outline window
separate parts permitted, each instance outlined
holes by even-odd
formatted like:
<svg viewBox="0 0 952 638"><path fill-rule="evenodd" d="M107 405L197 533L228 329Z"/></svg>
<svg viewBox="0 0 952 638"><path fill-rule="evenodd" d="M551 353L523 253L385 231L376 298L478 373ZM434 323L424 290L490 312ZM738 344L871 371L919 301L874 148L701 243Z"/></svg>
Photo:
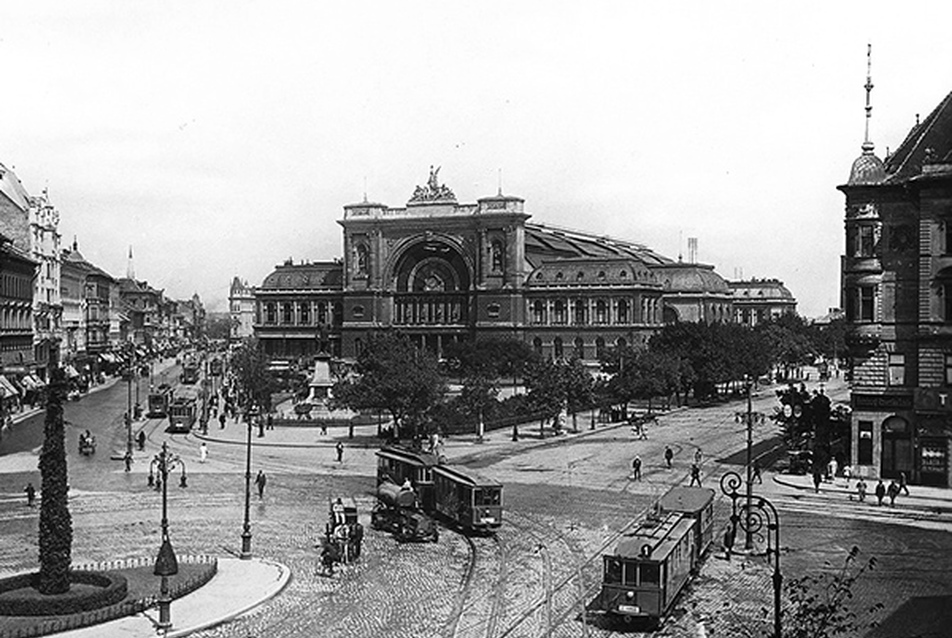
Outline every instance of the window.
<svg viewBox="0 0 952 638"><path fill-rule="evenodd" d="M582 300L576 300L574 303L574 323L577 325L584 325L586 322L586 311L585 302Z"/></svg>
<svg viewBox="0 0 952 638"><path fill-rule="evenodd" d="M595 323L602 324L607 323L607 303L603 300L597 300L595 308Z"/></svg>
<svg viewBox="0 0 952 638"><path fill-rule="evenodd" d="M875 298L875 290L874 286L858 286L847 290L847 304L846 312L848 321L865 322L870 322L874 321Z"/></svg>
<svg viewBox="0 0 952 638"><path fill-rule="evenodd" d="M563 300L556 300L554 303L554 324L565 324L567 315L566 308L566 302Z"/></svg>
<svg viewBox="0 0 952 638"><path fill-rule="evenodd" d="M943 314L942 318L945 323L952 323L952 282L942 283L940 291L942 294Z"/></svg>
<svg viewBox="0 0 952 638"><path fill-rule="evenodd" d="M605 556L604 582L609 583L621 583L622 579L622 563L620 559L612 557Z"/></svg>
<svg viewBox="0 0 952 638"><path fill-rule="evenodd" d="M577 337L574 341L574 345L575 357L581 360L585 358L585 353L584 342L581 337Z"/></svg>
<svg viewBox="0 0 952 638"><path fill-rule="evenodd" d="M858 427L859 435L858 446L857 465L873 465L873 438L872 434L873 426L873 421L858 421Z"/></svg>
<svg viewBox="0 0 952 638"><path fill-rule="evenodd" d="M605 340L601 337L597 337L595 342L596 352L596 357L600 359L604 355L605 349Z"/></svg>
<svg viewBox="0 0 952 638"><path fill-rule="evenodd" d="M285 324L291 324L293 320L293 307L291 303L284 303L282 309L282 322Z"/></svg>
<svg viewBox="0 0 952 638"><path fill-rule="evenodd" d="M874 227L871 225L863 225L852 228L848 233L849 242L848 251L849 255L855 257L870 257L874 256Z"/></svg>
<svg viewBox="0 0 952 638"><path fill-rule="evenodd" d="M494 319L499 318L500 314L501 308L500 304L495 303L487 304L487 317Z"/></svg>
<svg viewBox="0 0 952 638"><path fill-rule="evenodd" d="M554 353L554 357L558 359L562 359L564 355L563 348L563 341L560 337L556 337L553 343Z"/></svg>
<svg viewBox="0 0 952 638"><path fill-rule="evenodd" d="M533 303L533 322L537 324L544 324L546 319L545 318L546 315L545 310L545 304L542 300L538 300Z"/></svg>
<svg viewBox="0 0 952 638"><path fill-rule="evenodd" d="M648 564L644 563L640 565L640 585L651 584L657 585L660 581L660 565L656 564Z"/></svg>
<svg viewBox="0 0 952 638"><path fill-rule="evenodd" d="M535 353L541 355L542 353L542 342L541 338L537 337L533 339L533 349Z"/></svg>
<svg viewBox="0 0 952 638"><path fill-rule="evenodd" d="M353 317L356 319L363 319L365 312L365 308L361 305L355 305L352 310Z"/></svg>
<svg viewBox="0 0 952 638"><path fill-rule="evenodd" d="M272 324L276 323L276 305L273 303L267 303L266 306L266 323Z"/></svg>
<svg viewBox="0 0 952 638"><path fill-rule="evenodd" d="M317 314L318 324L327 324L327 305L324 303L319 303L318 306L318 310Z"/></svg>
<svg viewBox="0 0 952 638"><path fill-rule="evenodd" d="M310 308L310 304L305 302L301 302L299 306L300 324L306 325L310 323L311 319Z"/></svg>
<svg viewBox="0 0 952 638"><path fill-rule="evenodd" d="M896 353L890 353L888 357L888 384L892 386L900 386L904 385L905 377L905 367L904 354Z"/></svg>
<svg viewBox="0 0 952 638"><path fill-rule="evenodd" d="M623 299L617 301L616 313L617 323L622 324L627 324L629 321L629 304L627 300Z"/></svg>

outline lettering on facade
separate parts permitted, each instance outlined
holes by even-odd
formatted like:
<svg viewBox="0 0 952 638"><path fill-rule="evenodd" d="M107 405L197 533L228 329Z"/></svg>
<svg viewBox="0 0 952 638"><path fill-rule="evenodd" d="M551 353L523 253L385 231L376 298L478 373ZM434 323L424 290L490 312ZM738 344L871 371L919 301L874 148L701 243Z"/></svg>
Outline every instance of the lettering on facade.
<svg viewBox="0 0 952 638"><path fill-rule="evenodd" d="M851 404L854 410L907 410L912 409L913 405L912 397L899 395L867 395L854 393L851 397Z"/></svg>
<svg viewBox="0 0 952 638"><path fill-rule="evenodd" d="M914 391L914 404L917 411L932 412L952 412L952 397L950 397L950 390L944 389L916 388Z"/></svg>

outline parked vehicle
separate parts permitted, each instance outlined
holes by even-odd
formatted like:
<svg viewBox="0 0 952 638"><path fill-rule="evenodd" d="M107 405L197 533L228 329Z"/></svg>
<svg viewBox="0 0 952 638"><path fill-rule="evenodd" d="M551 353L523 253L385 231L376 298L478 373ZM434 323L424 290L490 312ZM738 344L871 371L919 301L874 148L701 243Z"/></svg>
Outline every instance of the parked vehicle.
<svg viewBox="0 0 952 638"><path fill-rule="evenodd" d="M439 537L438 528L432 518L416 508L417 497L414 491L408 483L403 486L398 486L386 480L377 487L377 501L371 514L371 524L374 529L391 532L397 540L403 542L419 542L428 541L437 542Z"/></svg>

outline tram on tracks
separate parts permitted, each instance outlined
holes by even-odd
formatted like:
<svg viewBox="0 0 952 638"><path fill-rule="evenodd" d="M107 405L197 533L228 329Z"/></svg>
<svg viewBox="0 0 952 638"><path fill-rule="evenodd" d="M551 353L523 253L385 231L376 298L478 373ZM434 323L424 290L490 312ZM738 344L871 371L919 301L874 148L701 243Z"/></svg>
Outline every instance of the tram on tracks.
<svg viewBox="0 0 952 638"><path fill-rule="evenodd" d="M161 384L153 391L149 393L147 404L147 417L162 418L168 416L169 406L173 399L173 391L170 385L166 384Z"/></svg>
<svg viewBox="0 0 952 638"><path fill-rule="evenodd" d="M429 452L396 446L386 446L378 450L377 487L387 482L402 486L407 481L416 493L418 506L423 512L441 517L467 533L491 533L501 526L503 518L503 487L501 483L461 466L441 463L438 456Z"/></svg>
<svg viewBox="0 0 952 638"><path fill-rule="evenodd" d="M170 433L189 433L197 420L198 412L198 403L197 392L186 390L185 393L175 397L170 403L168 409L168 415L170 423L166 431Z"/></svg>
<svg viewBox="0 0 952 638"><path fill-rule="evenodd" d="M671 609L677 597L699 567L701 561L713 538L713 511L714 489L676 486L659 501L657 509L638 521L633 530L622 535L613 553L603 555L603 580L598 602L601 609L609 615L631 622L638 620L657 625Z"/></svg>
<svg viewBox="0 0 952 638"><path fill-rule="evenodd" d="M434 511L465 531L485 534L493 532L501 526L503 513L502 493L503 487L501 483L460 466L440 465L432 469L434 489Z"/></svg>

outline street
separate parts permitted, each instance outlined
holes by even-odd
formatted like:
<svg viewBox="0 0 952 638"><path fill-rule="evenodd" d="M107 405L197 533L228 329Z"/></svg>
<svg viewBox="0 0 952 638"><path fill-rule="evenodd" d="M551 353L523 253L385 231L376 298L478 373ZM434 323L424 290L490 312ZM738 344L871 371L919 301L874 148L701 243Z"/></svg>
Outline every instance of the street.
<svg viewBox="0 0 952 638"><path fill-rule="evenodd" d="M292 567L293 579L283 594L246 617L197 635L221 637L270 636L540 636L552 622L552 636L642 635L593 617L583 626L580 599L590 604L601 578L601 552L611 550L614 534L674 484L686 484L696 449L702 449L702 481L719 492L718 479L745 445L747 432L734 416L747 405L740 401L713 407L676 411L660 417L645 440L636 440L626 425L589 429L588 420L579 419L580 433L542 440L527 437L515 444L504 430L491 435L485 444L448 440L446 455L504 483L505 522L495 538L468 539L447 529L436 544L398 544L390 535L369 530L375 460L374 449L349 445L343 464L333 461L333 433L311 445L283 446L254 436L253 472L262 469L270 476L264 498L251 497L253 552ZM103 442L118 433L128 391L119 383L67 407L74 563L154 555L159 545L160 496L147 483L148 461L165 440L186 461L188 488L169 485L170 536L178 554L231 554L239 549L244 495L244 430L231 420L223 431L211 428L208 461L200 464L196 435L166 435L161 420L147 421L148 443L129 473L103 449L92 458L77 457L71 438L87 427ZM857 608L883 602L883 618L909 597L943 594L952 586L952 518L947 514L914 518L897 508L888 522L873 507L826 493L799 492L777 483L767 471L754 492L772 500L781 512L783 573L786 579L840 564L853 544L879 561L876 568L856 585ZM762 558L723 560L716 543L698 577L659 632L644 635L696 636L701 622L711 635L729 635L750 618L749 609L771 608L770 571ZM0 533L7 540L0 549L0 561L7 570L28 569L36 564L37 510L26 508L22 489L28 479L39 485L34 453L27 451L0 456ZM361 560L330 578L320 576L316 543L327 518L330 497L354 495L367 533ZM635 453L644 460L643 481L628 480L629 462ZM753 409L768 412L776 401L769 388L754 398ZM776 427L769 420L754 429L755 442L774 436ZM715 531L723 528L730 502L719 496ZM661 455L666 445L676 452L669 470ZM41 415L17 429L42 428ZM830 386L827 391L837 399L845 389Z"/></svg>

